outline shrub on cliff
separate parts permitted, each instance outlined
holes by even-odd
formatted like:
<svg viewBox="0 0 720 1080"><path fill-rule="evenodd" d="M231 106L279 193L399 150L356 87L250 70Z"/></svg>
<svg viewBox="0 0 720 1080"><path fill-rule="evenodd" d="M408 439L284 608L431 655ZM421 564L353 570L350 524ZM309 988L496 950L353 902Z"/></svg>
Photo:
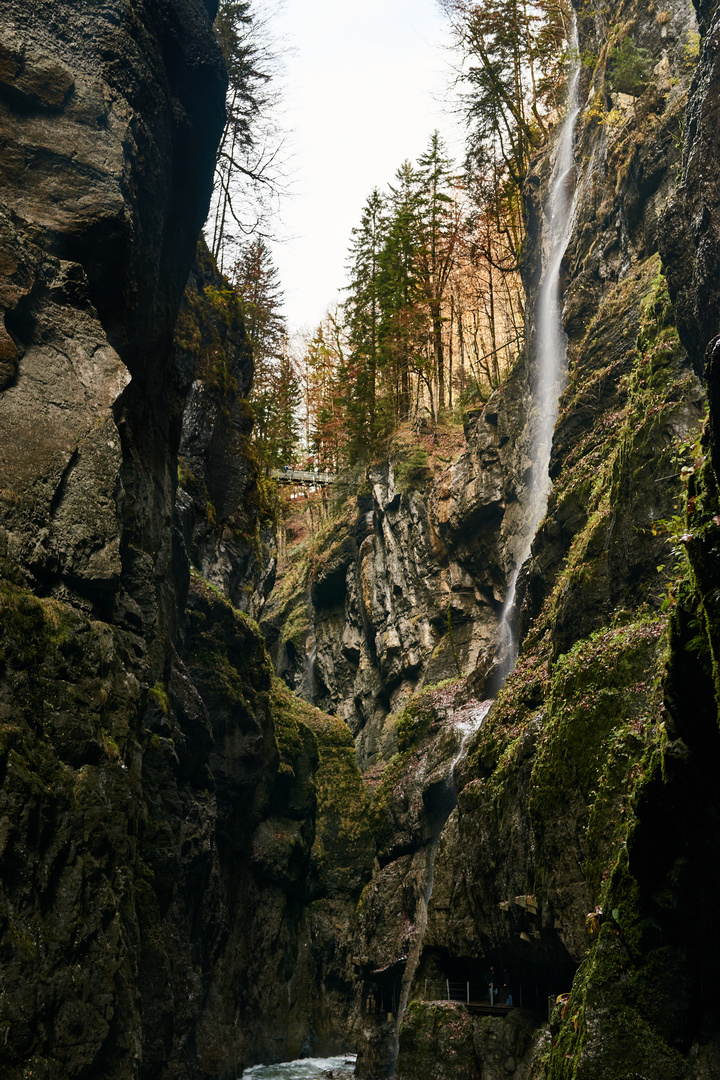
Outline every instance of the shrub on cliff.
<svg viewBox="0 0 720 1080"><path fill-rule="evenodd" d="M608 62L608 75L611 88L615 91L636 97L640 95L648 84L650 69L650 62L647 51L635 45L630 37L626 37L623 41L614 48L610 55Z"/></svg>

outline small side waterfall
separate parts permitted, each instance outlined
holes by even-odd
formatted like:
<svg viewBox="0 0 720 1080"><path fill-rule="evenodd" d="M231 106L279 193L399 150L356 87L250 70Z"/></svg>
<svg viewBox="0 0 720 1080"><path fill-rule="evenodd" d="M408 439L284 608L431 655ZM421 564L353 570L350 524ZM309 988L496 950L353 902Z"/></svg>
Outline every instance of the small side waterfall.
<svg viewBox="0 0 720 1080"><path fill-rule="evenodd" d="M565 382L567 361L567 338L563 331L560 291L560 267L573 230L576 192L574 152L575 125L580 109L578 94L581 65L578 53L577 27L574 22L570 44L574 55L568 86L567 109L557 141L543 228L543 270L535 312L535 339L532 392L532 407L530 417L532 466L528 508L521 546L518 551L501 617L498 654L500 661L495 679L498 689L513 669L517 659L519 644L512 623L518 578L523 565L530 556L533 540L546 511L550 484L548 473L554 428L557 420L559 399Z"/></svg>
<svg viewBox="0 0 720 1080"><path fill-rule="evenodd" d="M435 864L440 837L448 817L439 824L426 850L425 884L422 896L418 900L415 921L415 934L409 949L399 999L391 1073L394 1077L399 1049L399 1034L415 974L420 960L428 919L428 912L434 884ZM449 766L447 774L447 784L451 788L453 807L456 802L455 769L466 754L469 742L474 733L478 731L492 703L490 700L481 704L473 717L456 725L456 730L463 733L459 749Z"/></svg>
<svg viewBox="0 0 720 1080"><path fill-rule="evenodd" d="M316 662L317 656L317 642L314 630L309 630L306 640L306 657L305 688L306 698L309 702L314 703L317 696Z"/></svg>

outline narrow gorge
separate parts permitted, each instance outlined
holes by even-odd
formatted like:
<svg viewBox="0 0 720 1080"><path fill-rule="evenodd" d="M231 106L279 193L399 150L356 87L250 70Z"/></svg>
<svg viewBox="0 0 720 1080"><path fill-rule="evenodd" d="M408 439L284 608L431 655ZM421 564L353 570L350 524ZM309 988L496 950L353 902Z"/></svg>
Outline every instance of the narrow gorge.
<svg viewBox="0 0 720 1080"><path fill-rule="evenodd" d="M294 531L278 517L277 492L253 440L253 354L241 305L202 240L224 119L227 75L214 29L217 0L100 0L88 10L70 0L0 0L0 301L0 1076L16 1080L235 1080L254 1065L354 1054L360 1080L715 1080L720 1074L720 947L716 931L720 747L720 174L720 9L706 0L579 1L565 98L524 179L525 235L521 262L526 348L485 403L465 411L462 425L427 425L295 506ZM625 41L633 42L634 82L614 76Z"/></svg>

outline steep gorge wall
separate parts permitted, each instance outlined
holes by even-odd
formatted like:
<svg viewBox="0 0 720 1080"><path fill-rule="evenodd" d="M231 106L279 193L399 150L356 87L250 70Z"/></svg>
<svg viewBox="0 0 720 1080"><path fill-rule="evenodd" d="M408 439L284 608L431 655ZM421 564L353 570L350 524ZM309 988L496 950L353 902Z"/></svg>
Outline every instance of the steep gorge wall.
<svg viewBox="0 0 720 1080"><path fill-rule="evenodd" d="M683 158L683 125L698 43L694 9L686 2L644 5L628 2L614 10L588 3L579 10L583 105L576 147L578 203L574 233L563 265L569 369L553 445L549 508L519 583L521 659L457 769L458 798L440 838L426 932L421 918L436 819L452 810L445 782L463 719L478 709L494 643L498 611L512 561L512 534L499 524L521 507L522 456L501 439L518 431L501 423L495 458L485 457L487 428L503 413L502 393L472 427L464 460L423 494L377 475L354 515L330 527L277 601L276 611L296 615L290 633L277 637L278 670L348 719L367 767L394 753L372 803L379 862L359 907L358 951L368 994L398 995L404 964L424 933L400 1040L398 1075L448 1077L709 1077L717 1070L716 968L711 911L715 893L717 685L714 432L714 351L707 372L712 417L702 445L704 347L716 332L714 34L708 11L699 13L705 37L691 92ZM526 1019L472 1018L462 1006L424 1004L425 984L481 982L490 959L509 974ZM529 236L525 267L531 340L548 158L539 155L529 180ZM360 1075L376 1075L387 1067L395 1026L386 1016L366 1015L360 1047ZM408 698L411 690L458 673L450 650L440 665L448 602L467 615L458 656L470 678ZM612 79L615 50L630 35L645 85L633 100ZM453 476L474 476L466 517L437 514ZM412 625L430 627L419 651L400 609L411 596ZM548 995L566 994L544 1027ZM316 683L303 673L316 642ZM521 369L508 385L511 396L524 381ZM407 587L422 577L425 591Z"/></svg>
<svg viewBox="0 0 720 1080"><path fill-rule="evenodd" d="M0 80L2 208L0 435L0 1068L4 1077L81 1078L236 1077L246 1063L347 1047L354 1015L346 1006L352 974L347 927L373 858L372 843L361 816L365 798L349 733L311 707L303 710L276 684L256 625L239 610L255 611L272 576L272 508L248 442L251 363L237 311L203 250L184 294L211 188L215 149L224 119L225 74L211 28L215 4L192 0L139 3L106 0L87 11L73 3L0 4Z"/></svg>
<svg viewBox="0 0 720 1080"><path fill-rule="evenodd" d="M205 6L185 0L148 6L106 0L90 19L70 4L3 9L3 165L13 202L4 215L0 416L1 610L0 671L0 1064L7 1077L234 1077L245 1063L358 1045L363 1076L383 1071L395 1025L364 1011L372 995L397 993L403 957L422 944L400 1042L399 1075L446 1077L712 1077L718 1068L714 930L717 744L716 355L709 353L710 422L698 447L704 334L713 335L715 196L704 163L715 159L716 25L701 11L706 38L693 87L681 182L680 135L695 34L690 5L583 7L580 20L586 101L578 142L579 217L565 262L570 368L553 450L551 503L520 586L524 646L519 665L450 778L465 723L476 723L524 508L526 377L523 365L467 428L467 450L431 484L423 463L401 453L307 549L272 597L267 636L286 680L337 714L332 718L292 698L275 679L253 620L271 578L270 506L247 445L249 358L232 304L202 254L181 302L207 197L224 87ZM425 981L481 979L489 958L508 971L526 1006L573 987L545 1030L531 1008L504 1021L422 1001ZM609 96L608 61L624 32L650 53L654 71L638 101ZM532 306L547 155L533 168L526 277ZM373 777L396 749L369 808L350 731ZM431 851L449 813L438 847L427 931L419 943ZM419 688L458 673L471 677L410 697ZM178 350L170 344L180 303ZM675 567L681 544L691 570Z"/></svg>
<svg viewBox="0 0 720 1080"><path fill-rule="evenodd" d="M599 56L579 137L579 212L568 256L565 324L569 337L570 373L553 446L553 492L524 577L524 653L469 754L458 803L441 840L423 962L416 982L432 972L477 978L476 958L490 956L513 973L515 993L570 991L553 1013L552 1024L523 1059L515 1053L529 1042L504 1036L516 1074L549 1077L711 1077L718 1070L714 934L717 732L714 532L717 501L712 451L715 423L712 354L717 288L713 275L716 123L715 32L706 12L700 12L705 38L690 94L682 174L679 157L684 82L695 33L689 8L668 5L665 12L623 5L613 26L582 8L580 47ZM596 97L612 41L629 19L634 40L656 60L650 96L603 117ZM445 1052L468 1075L503 1075L479 1030L456 1010L449 1013ZM428 1068L427 1033L440 1022L432 1008L417 1006L400 1035L402 1074ZM700 443L703 397L696 377L709 339L710 422ZM447 1075L442 1062L433 1059L434 1076Z"/></svg>
<svg viewBox="0 0 720 1080"><path fill-rule="evenodd" d="M482 412L471 415L466 424L466 449L458 458L449 432L440 430L437 444L429 434L419 456L403 447L384 467L370 468L363 492L352 492L313 539L291 552L289 563L264 612L262 626L277 671L294 690L344 719L355 737L362 768L384 764L397 748L389 714L400 711L412 692L477 667L480 685L493 666L500 614L526 511L524 484L530 467L524 427L527 392L524 367L520 365L502 392L496 393Z"/></svg>

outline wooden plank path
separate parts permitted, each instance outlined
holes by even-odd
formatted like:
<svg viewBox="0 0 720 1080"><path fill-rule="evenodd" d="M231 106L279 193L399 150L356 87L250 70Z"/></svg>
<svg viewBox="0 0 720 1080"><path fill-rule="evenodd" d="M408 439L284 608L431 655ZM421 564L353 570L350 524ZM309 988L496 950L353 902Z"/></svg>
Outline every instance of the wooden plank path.
<svg viewBox="0 0 720 1080"><path fill-rule="evenodd" d="M334 482L336 478L336 474L311 470L303 470L286 468L284 469L274 469L270 471L270 477L281 483L296 484L300 484L312 486L323 486L328 485Z"/></svg>

